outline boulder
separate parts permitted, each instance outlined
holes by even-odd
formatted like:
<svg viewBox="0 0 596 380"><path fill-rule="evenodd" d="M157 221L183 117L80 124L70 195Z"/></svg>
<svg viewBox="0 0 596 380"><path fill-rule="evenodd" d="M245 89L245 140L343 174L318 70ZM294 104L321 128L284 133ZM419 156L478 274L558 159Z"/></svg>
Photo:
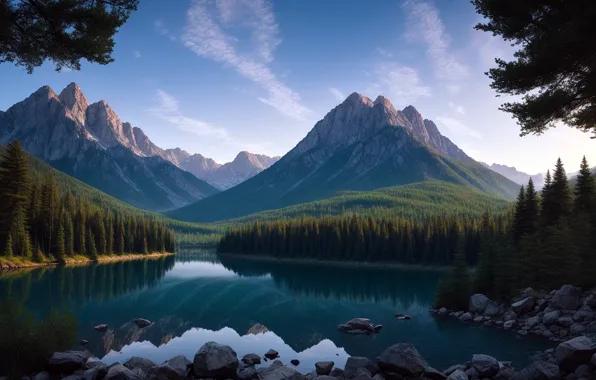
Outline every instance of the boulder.
<svg viewBox="0 0 596 380"><path fill-rule="evenodd" d="M149 373L151 379L156 380L183 380L187 376L189 371L189 367L192 363L183 355L178 355L166 361L157 367L154 367Z"/></svg>
<svg viewBox="0 0 596 380"><path fill-rule="evenodd" d="M575 336L583 334L586 330L586 329L583 325L578 323L575 323L571 325L569 329L570 334L574 335Z"/></svg>
<svg viewBox="0 0 596 380"><path fill-rule="evenodd" d="M477 316L479 317L475 317L473 320L474 323L480 323L484 321L484 318L481 316Z"/></svg>
<svg viewBox="0 0 596 380"><path fill-rule="evenodd" d="M459 320L463 322L467 322L473 320L474 317L473 316L470 312L467 312L465 313L459 317Z"/></svg>
<svg viewBox="0 0 596 380"><path fill-rule="evenodd" d="M575 313L574 313L573 317L574 321L579 322L590 322L595 319L594 318L594 312L582 310L580 310Z"/></svg>
<svg viewBox="0 0 596 380"><path fill-rule="evenodd" d="M504 322L512 320L516 320L517 319L517 315L514 311L510 310L503 314L503 320Z"/></svg>
<svg viewBox="0 0 596 380"><path fill-rule="evenodd" d="M374 380L385 380L385 377L382 375L378 373L371 379ZM322 380L327 380L323 378L325 377L318 377L317 380L321 379ZM336 380L334 379L326 379L329 380Z"/></svg>
<svg viewBox="0 0 596 380"><path fill-rule="evenodd" d="M124 366L119 364L117 364L110 367L109 368L104 380L142 380L145 376L141 376L139 372L135 372Z"/></svg>
<svg viewBox="0 0 596 380"><path fill-rule="evenodd" d="M583 305L588 307L593 310L596 310L596 294L592 293L584 300Z"/></svg>
<svg viewBox="0 0 596 380"><path fill-rule="evenodd" d="M468 376L465 372L460 369L456 369L455 371L450 374L447 378L447 380L468 380Z"/></svg>
<svg viewBox="0 0 596 380"><path fill-rule="evenodd" d="M100 380L104 379L108 372L108 367L104 364L102 362L102 365L96 366L87 370L83 373L83 376L85 380Z"/></svg>
<svg viewBox="0 0 596 380"><path fill-rule="evenodd" d="M533 317L531 317L526 320L525 325L531 329L537 325L539 323L540 319L539 317L535 316Z"/></svg>
<svg viewBox="0 0 596 380"><path fill-rule="evenodd" d="M245 368L239 372L238 373L237 377L241 380L247 380L251 379L256 378L258 377L258 373L254 366L250 366L250 367Z"/></svg>
<svg viewBox="0 0 596 380"><path fill-rule="evenodd" d="M398 343L386 349L377 359L378 366L386 372L393 372L405 376L409 376L413 377L422 375L422 373L430 367L426 361L411 343Z"/></svg>
<svg viewBox="0 0 596 380"><path fill-rule="evenodd" d="M556 291L550 303L550 307L555 309L576 310L580 307L581 303L581 288L576 287L571 285L563 285L560 289Z"/></svg>
<svg viewBox="0 0 596 380"><path fill-rule="evenodd" d="M592 368L590 365L586 364L581 364L583 365L578 366L574 372L575 376L579 379L588 379L591 377L592 373Z"/></svg>
<svg viewBox="0 0 596 380"><path fill-rule="evenodd" d="M87 345L88 343L88 341L86 340L80 340L79 343L81 345Z"/></svg>
<svg viewBox="0 0 596 380"><path fill-rule="evenodd" d="M272 349L270 349L264 354L265 358L272 360L278 357L279 355L279 354L276 350Z"/></svg>
<svg viewBox="0 0 596 380"><path fill-rule="evenodd" d="M77 372L75 373L70 375L63 378L61 379L64 380L84 380L84 374L79 372ZM29 378L25 377L21 380L26 380Z"/></svg>
<svg viewBox="0 0 596 380"><path fill-rule="evenodd" d="M571 326L574 322L572 317L566 316L561 316L563 317L559 317L556 321L556 324L563 327L567 327Z"/></svg>
<svg viewBox="0 0 596 380"><path fill-rule="evenodd" d="M510 329L516 324L516 320L509 320L503 323L503 327L506 329Z"/></svg>
<svg viewBox="0 0 596 380"><path fill-rule="evenodd" d="M41 372L35 375L32 379L33 380L50 380L50 375L48 372L44 371Z"/></svg>
<svg viewBox="0 0 596 380"><path fill-rule="evenodd" d="M88 358L87 352L79 351L69 351L65 352L57 352L52 355L48 363L48 368L50 372L55 373L69 374L75 371L80 369L84 369Z"/></svg>
<svg viewBox="0 0 596 380"><path fill-rule="evenodd" d="M140 357L133 356L123 364L126 367L131 370L137 369L138 368L142 370L145 374L149 373L151 369L157 366L154 362L148 359Z"/></svg>
<svg viewBox="0 0 596 380"><path fill-rule="evenodd" d="M245 364L250 366L260 364L261 362L261 358L259 355L252 353L250 353L243 356L242 361Z"/></svg>
<svg viewBox="0 0 596 380"><path fill-rule="evenodd" d="M357 331L361 331L365 333L373 333L378 331L368 318L354 318L343 324L337 326L338 330L344 332Z"/></svg>
<svg viewBox="0 0 596 380"><path fill-rule="evenodd" d="M466 367L466 366L460 364L456 364L444 370L443 373L447 376L451 375L451 374L457 370L465 371Z"/></svg>
<svg viewBox="0 0 596 380"><path fill-rule="evenodd" d="M261 334L265 333L269 331L267 327L259 323L257 323L248 329L247 334L252 334L254 335Z"/></svg>
<svg viewBox="0 0 596 380"><path fill-rule="evenodd" d="M138 318L134 320L134 322L138 328L143 328L148 326L152 323L148 320L143 318Z"/></svg>
<svg viewBox="0 0 596 380"><path fill-rule="evenodd" d="M333 361L323 361L315 363L315 367L317 375L329 375L331 372L335 364Z"/></svg>
<svg viewBox="0 0 596 380"><path fill-rule="evenodd" d="M473 295L472 295L469 300L469 310L467 310L471 313L477 313L482 314L485 310L490 300L489 298L482 294L478 293Z"/></svg>
<svg viewBox="0 0 596 380"><path fill-rule="evenodd" d="M195 355L193 365L195 375L199 377L212 378L231 378L235 377L238 366L237 354L232 348L226 345L222 345L211 341L203 345Z"/></svg>
<svg viewBox="0 0 596 380"><path fill-rule="evenodd" d="M297 366L301 363L300 362L298 359L292 359L290 362L292 365Z"/></svg>
<svg viewBox="0 0 596 380"><path fill-rule="evenodd" d="M480 354L474 354L472 360L472 365L476 370L481 377L489 378L495 376L499 372L500 366L498 361L494 358L488 355Z"/></svg>
<svg viewBox="0 0 596 380"><path fill-rule="evenodd" d="M94 327L95 330L99 332L106 332L108 328L108 325L106 324L99 324Z"/></svg>
<svg viewBox="0 0 596 380"><path fill-rule="evenodd" d="M483 314L486 316L491 317L497 316L500 312L501 310L500 305L493 301L489 301L485 309Z"/></svg>
<svg viewBox="0 0 596 380"><path fill-rule="evenodd" d="M557 310L545 313L542 317L542 323L547 326L552 324L556 322L557 319L561 317L561 312Z"/></svg>
<svg viewBox="0 0 596 380"><path fill-rule="evenodd" d="M443 307L441 308L437 311L437 314L440 316L446 316L448 314L448 310L444 307Z"/></svg>
<svg viewBox="0 0 596 380"><path fill-rule="evenodd" d="M345 376L344 370L340 368L333 368L330 373L329 376L337 378L344 378Z"/></svg>
<svg viewBox="0 0 596 380"><path fill-rule="evenodd" d="M305 377L296 370L296 369L282 365L272 365L259 373L259 379L262 380L305 380Z"/></svg>
<svg viewBox="0 0 596 380"><path fill-rule="evenodd" d="M94 368L98 366L106 365L101 360L95 357L91 357L87 359L85 366L87 369Z"/></svg>
<svg viewBox="0 0 596 380"><path fill-rule="evenodd" d="M513 303L511 306L512 309L517 315L524 314L533 310L535 302L535 301L534 297L530 296L528 296L518 301Z"/></svg>
<svg viewBox="0 0 596 380"><path fill-rule="evenodd" d="M589 363L596 350L596 341L591 338L584 336L580 336L564 342L558 345L555 352L557 362L562 369L569 371L574 371L579 365Z"/></svg>
<svg viewBox="0 0 596 380"><path fill-rule="evenodd" d="M345 378L349 379L353 379L357 377L359 369L364 368L368 370L372 376L376 374L379 370L379 366L365 357L355 357L353 356L348 358L346 363L344 367L344 374Z"/></svg>
<svg viewBox="0 0 596 380"><path fill-rule="evenodd" d="M547 361L535 361L527 367L516 373L511 377L511 380L556 380L560 379L560 375L559 368L556 364L551 363Z"/></svg>
<svg viewBox="0 0 596 380"><path fill-rule="evenodd" d="M446 380L447 376L441 372L431 367L428 367L423 373L423 378L431 380Z"/></svg>

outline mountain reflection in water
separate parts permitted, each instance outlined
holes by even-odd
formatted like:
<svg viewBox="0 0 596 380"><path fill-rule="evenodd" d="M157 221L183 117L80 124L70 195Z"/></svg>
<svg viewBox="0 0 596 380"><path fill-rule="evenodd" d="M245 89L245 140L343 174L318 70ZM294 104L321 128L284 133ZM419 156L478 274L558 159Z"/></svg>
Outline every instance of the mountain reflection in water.
<svg viewBox="0 0 596 380"><path fill-rule="evenodd" d="M191 359L202 344L210 340L230 345L241 355L252 351L262 356L270 347L282 353L282 360L300 359L303 371L311 371L316 360L333 360L341 367L348 355L376 357L387 347L398 342L412 342L430 363L440 368L471 359L472 353L486 353L519 365L526 364L529 353L549 347L548 343L528 338L519 340L512 334L498 330L465 325L456 321L435 319L428 313L441 272L422 270L391 269L249 260L231 256L218 257L208 250L185 250L175 257L61 268L46 268L0 276L0 297L10 296L22 300L35 317L41 317L54 308L71 311L78 320L78 336L89 341L88 348L97 356L111 362L124 360L131 355L148 356L157 363L181 353ZM355 336L338 332L336 326L353 317L366 317L384 326L381 333L371 336ZM271 332L257 335L247 334L248 329L255 323L263 323ZM150 319L154 324L139 330L132 321L139 317ZM411 321L396 321L393 316L397 311L413 316ZM106 322L111 328L104 334L94 331L93 326Z"/></svg>

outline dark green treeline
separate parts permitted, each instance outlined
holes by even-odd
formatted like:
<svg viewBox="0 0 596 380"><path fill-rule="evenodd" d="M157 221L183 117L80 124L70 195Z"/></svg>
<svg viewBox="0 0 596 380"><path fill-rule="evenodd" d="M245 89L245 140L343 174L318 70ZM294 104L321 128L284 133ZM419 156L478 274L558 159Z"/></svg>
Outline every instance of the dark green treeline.
<svg viewBox="0 0 596 380"><path fill-rule="evenodd" d="M484 222L493 235L502 235L508 230L510 218L505 213L495 218L454 218L447 216L438 216L422 221L413 221L402 218L375 218L356 215L351 216L314 218L308 217L268 222L259 222L230 229L219 242L218 251L224 253L260 254L285 258L310 258L324 260L383 262L398 262L412 264L431 264L446 265L451 264L457 247L463 247L467 263L474 266L477 262L479 249L481 242L481 228Z"/></svg>
<svg viewBox="0 0 596 380"><path fill-rule="evenodd" d="M454 268L451 274L439 288L437 306L445 306L460 309L466 309L469 295L474 292L484 293L493 298L506 300L511 299L517 289L529 286L540 289L552 289L567 283L583 287L592 287L596 285L596 277L592 274L596 264L596 199L594 178L584 156L575 184L570 185L561 159L557 160L553 174L547 173L544 186L539 195L530 179L527 186L520 189L508 233L504 236L496 236L485 231L482 239L480 261L474 275L470 276L462 254L456 257Z"/></svg>
<svg viewBox="0 0 596 380"><path fill-rule="evenodd" d="M121 209L113 210L99 207L83 197L74 196L68 191L62 191L54 176L49 174L41 178L30 173L27 154L23 150L18 141L9 144L0 157L0 237L0 256L17 257L41 261L47 256L59 261L76 254L94 258L100 255L159 252L173 252L175 248L175 237L173 232L162 223L153 218Z"/></svg>

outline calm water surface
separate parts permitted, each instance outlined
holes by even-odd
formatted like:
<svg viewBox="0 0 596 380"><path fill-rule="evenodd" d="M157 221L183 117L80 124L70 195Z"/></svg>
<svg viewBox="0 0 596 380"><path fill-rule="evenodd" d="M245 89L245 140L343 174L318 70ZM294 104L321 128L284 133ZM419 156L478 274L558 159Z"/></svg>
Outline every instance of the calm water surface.
<svg viewBox="0 0 596 380"><path fill-rule="evenodd" d="M200 346L211 340L230 345L241 356L252 351L261 355L271 348L277 350L284 362L299 358L301 372L313 371L316 360L332 360L341 368L349 356L366 356L375 359L386 347L398 342L412 342L432 365L440 369L470 360L473 353L486 353L503 360L511 360L516 367L526 365L530 355L539 350L551 347L552 343L530 338L519 339L513 333L433 318L428 311L433 300L436 284L443 273L423 270L364 268L249 260L226 256L218 257L208 250L187 250L175 257L64 268L46 268L0 276L0 297L20 298L36 317L42 317L54 309L71 311L77 318L78 337L89 341L87 348L107 363L123 362L133 355L148 357L158 363L181 353L191 359ZM371 336L351 335L338 332L335 327L353 317L366 317L383 326L382 333ZM246 334L254 323L264 324L270 331L264 334ZM139 316L155 322L150 326L140 330L131 321ZM398 321L392 316L399 311L413 316L411 321ZM105 334L94 331L93 326L106 322L110 328Z"/></svg>

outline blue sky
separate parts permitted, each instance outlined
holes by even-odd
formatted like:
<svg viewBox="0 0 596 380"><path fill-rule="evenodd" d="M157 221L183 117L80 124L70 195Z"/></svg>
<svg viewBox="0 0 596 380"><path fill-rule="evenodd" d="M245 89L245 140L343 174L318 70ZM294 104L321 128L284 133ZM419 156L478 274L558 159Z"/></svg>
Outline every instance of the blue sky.
<svg viewBox="0 0 596 380"><path fill-rule="evenodd" d="M479 19L468 0L291 0L268 2L262 0L172 1L141 0L139 8L116 35L115 62L106 66L84 63L81 71L55 72L52 64L46 63L31 75L8 63L0 64L0 109L4 110L46 84L58 92L70 82L78 82L90 103L105 99L122 119L142 128L155 144L164 148L180 147L192 153L199 153L223 163L232 159L241 150L280 156L295 146L324 115L352 92L359 92L373 99L380 94L389 98L398 110L412 104L427 118L435 121L444 135L477 160L512 165L527 172L545 172L560 155L569 172L576 171L583 154L596 166L595 142L587 134L562 126L541 136L519 137L519 128L508 115L497 109L503 98L496 98L484 73L494 63L494 57L511 57L512 49L500 39L472 29Z"/></svg>

